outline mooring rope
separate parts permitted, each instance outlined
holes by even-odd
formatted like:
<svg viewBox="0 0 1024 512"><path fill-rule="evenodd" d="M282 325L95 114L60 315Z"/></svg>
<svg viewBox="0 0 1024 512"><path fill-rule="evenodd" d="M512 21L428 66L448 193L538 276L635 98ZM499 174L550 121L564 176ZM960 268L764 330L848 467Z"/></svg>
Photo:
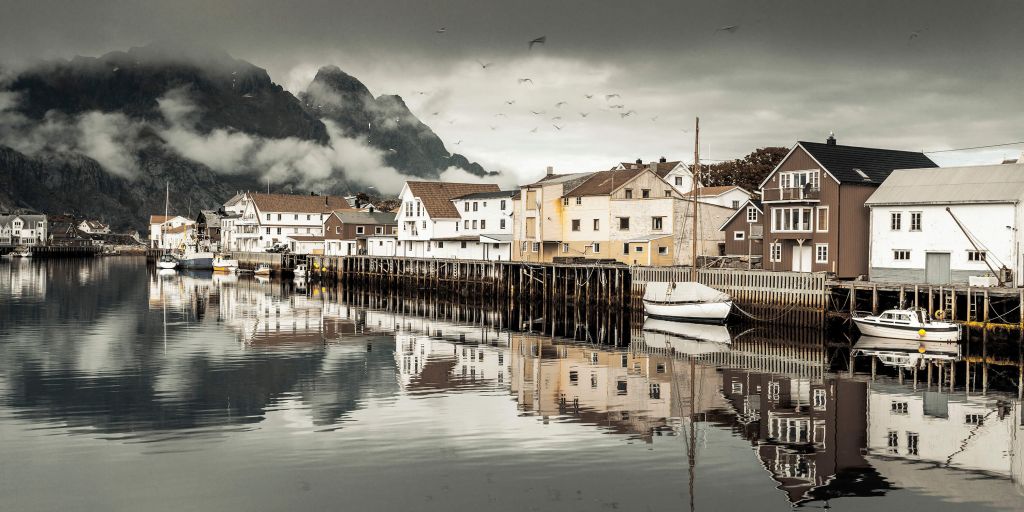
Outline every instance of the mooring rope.
<svg viewBox="0 0 1024 512"><path fill-rule="evenodd" d="M768 322L777 320L790 313L790 312L797 307L795 305L791 305L786 308L777 316L770 318L764 318L758 317L747 311L743 309L738 305L734 301L733 307L738 311L749 318L756 321L764 322Z"/></svg>

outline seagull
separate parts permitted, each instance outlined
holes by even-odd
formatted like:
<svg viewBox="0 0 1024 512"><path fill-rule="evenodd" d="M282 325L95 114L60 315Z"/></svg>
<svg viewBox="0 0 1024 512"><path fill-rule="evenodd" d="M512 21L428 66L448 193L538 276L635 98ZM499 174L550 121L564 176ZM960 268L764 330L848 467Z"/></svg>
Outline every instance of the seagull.
<svg viewBox="0 0 1024 512"><path fill-rule="evenodd" d="M507 117L507 115L503 113L499 113L495 114L495 117L501 116L502 117Z"/></svg>
<svg viewBox="0 0 1024 512"><path fill-rule="evenodd" d="M435 116L439 115L439 112L434 112L430 115Z"/></svg>
<svg viewBox="0 0 1024 512"><path fill-rule="evenodd" d="M550 119L553 121L561 120L563 118L559 116L557 116Z"/></svg>
<svg viewBox="0 0 1024 512"><path fill-rule="evenodd" d="M583 96L587 99L592 99L594 95L592 94L586 94Z"/></svg>
<svg viewBox="0 0 1024 512"><path fill-rule="evenodd" d="M911 32L908 38L908 43L913 40L919 37L921 34L925 29L921 28L922 29L913 30L915 31Z"/></svg>
<svg viewBox="0 0 1024 512"><path fill-rule="evenodd" d="M424 91L413 91L414 94L419 95L423 95L428 94Z"/></svg>
<svg viewBox="0 0 1024 512"><path fill-rule="evenodd" d="M460 140L454 143L456 145L460 145L463 141L461 138Z"/></svg>
<svg viewBox="0 0 1024 512"><path fill-rule="evenodd" d="M495 129L496 131L496 127L494 126L489 126L490 130L494 131Z"/></svg>
<svg viewBox="0 0 1024 512"><path fill-rule="evenodd" d="M529 44L529 50L533 50L532 49L535 44L546 44L546 36L541 36L529 41L528 46Z"/></svg>
<svg viewBox="0 0 1024 512"><path fill-rule="evenodd" d="M585 118L590 114L585 112L584 112L580 112L579 115L584 118Z"/></svg>
<svg viewBox="0 0 1024 512"><path fill-rule="evenodd" d="M519 84L527 83L527 82L531 84L533 83L532 79L528 78L519 78L518 81Z"/></svg>
<svg viewBox="0 0 1024 512"><path fill-rule="evenodd" d="M530 133L536 133L537 131L537 127L536 127L531 130L530 129Z"/></svg>
<svg viewBox="0 0 1024 512"><path fill-rule="evenodd" d="M620 114L620 117L624 118L629 116L635 113L635 111L634 110L630 110L628 111Z"/></svg>
<svg viewBox="0 0 1024 512"><path fill-rule="evenodd" d="M388 148L388 152L398 153L397 152L397 150L393 148Z"/></svg>
<svg viewBox="0 0 1024 512"><path fill-rule="evenodd" d="M552 126L557 130L561 131L562 129L563 128L557 125L553 124Z"/></svg>
<svg viewBox="0 0 1024 512"><path fill-rule="evenodd" d="M733 33L737 31L739 27L739 25L727 25L729 26L724 26L717 29L716 32L724 32Z"/></svg>
<svg viewBox="0 0 1024 512"><path fill-rule="evenodd" d="M611 94L606 94L605 97L606 100L610 100L612 98L617 98L621 96L617 93L613 93Z"/></svg>
<svg viewBox="0 0 1024 512"><path fill-rule="evenodd" d="M511 105L515 103L515 102L514 98L513 100L507 100L504 102L508 105Z"/></svg>
<svg viewBox="0 0 1024 512"><path fill-rule="evenodd" d="M435 31L435 33L440 34L442 34L446 32L446 27L441 27Z"/></svg>
<svg viewBox="0 0 1024 512"><path fill-rule="evenodd" d="M531 109L531 113L535 115L540 115L544 114L544 111L532 111Z"/></svg>
<svg viewBox="0 0 1024 512"><path fill-rule="evenodd" d="M624 105L620 104L615 104L617 105L611 105L610 108L615 109L620 109L624 108Z"/></svg>
<svg viewBox="0 0 1024 512"><path fill-rule="evenodd" d="M489 67L493 65L493 63L486 63L482 62L479 60L475 61L480 65L482 69L486 69Z"/></svg>
<svg viewBox="0 0 1024 512"><path fill-rule="evenodd" d="M567 102L565 101L560 101L555 104L556 109L557 108L559 108L563 105L567 104Z"/></svg>

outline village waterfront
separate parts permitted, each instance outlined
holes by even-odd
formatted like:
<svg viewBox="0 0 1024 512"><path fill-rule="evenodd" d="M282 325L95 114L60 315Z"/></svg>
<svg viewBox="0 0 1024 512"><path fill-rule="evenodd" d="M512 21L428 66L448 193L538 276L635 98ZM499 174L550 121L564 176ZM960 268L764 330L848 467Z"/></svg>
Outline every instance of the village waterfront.
<svg viewBox="0 0 1024 512"><path fill-rule="evenodd" d="M524 324L514 308L493 310L459 298L318 284L300 280L179 271L159 272L138 256L87 259L0 260L0 504L8 510L264 510L337 508L443 510L786 510L796 506L845 510L1019 510L1024 496L1024 415L1018 393L1019 344L967 341L938 374L910 376L855 353L849 332L742 324L716 330L681 331L616 316L622 313L605 309L549 329L541 318Z"/></svg>

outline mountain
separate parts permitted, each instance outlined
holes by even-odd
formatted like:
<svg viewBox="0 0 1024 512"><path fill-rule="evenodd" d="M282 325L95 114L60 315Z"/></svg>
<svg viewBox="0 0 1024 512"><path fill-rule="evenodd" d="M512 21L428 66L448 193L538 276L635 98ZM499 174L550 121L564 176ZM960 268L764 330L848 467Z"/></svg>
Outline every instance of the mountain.
<svg viewBox="0 0 1024 512"><path fill-rule="evenodd" d="M370 185L384 164L409 177L435 179L451 166L479 176L490 175L481 166L447 150L439 137L410 111L401 97L392 95L373 96L363 83L334 66L323 67L298 99L273 81L265 70L221 51L162 44L156 44L121 52L40 63L18 73L0 88L0 181L13 185L0 190L0 210L29 209L51 213L70 213L105 220L118 229L143 229L147 215L163 212L165 183L170 183L172 212L182 214L215 207L239 190L265 190L269 178L275 191L351 193Z"/></svg>

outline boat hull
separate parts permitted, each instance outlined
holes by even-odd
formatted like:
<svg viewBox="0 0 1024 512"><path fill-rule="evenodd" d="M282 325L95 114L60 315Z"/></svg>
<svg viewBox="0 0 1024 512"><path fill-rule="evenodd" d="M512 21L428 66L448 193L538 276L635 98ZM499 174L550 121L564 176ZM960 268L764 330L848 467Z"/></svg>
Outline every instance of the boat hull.
<svg viewBox="0 0 1024 512"><path fill-rule="evenodd" d="M727 320L732 308L732 301L720 302L669 303L644 300L644 310L646 315L653 318L700 323L722 324Z"/></svg>
<svg viewBox="0 0 1024 512"><path fill-rule="evenodd" d="M854 317L853 321L862 335L886 338L902 339L924 341L959 341L961 337L960 330L956 325L936 327L930 326L921 327L917 326L900 326L880 325L871 321ZM922 329L926 332L923 336L918 332Z"/></svg>
<svg viewBox="0 0 1024 512"><path fill-rule="evenodd" d="M182 258L179 262L179 266L186 269L203 270L213 270L213 258L209 257L195 257L193 258Z"/></svg>
<svg viewBox="0 0 1024 512"><path fill-rule="evenodd" d="M157 261L157 268L165 270L173 270L178 266L178 262L173 262Z"/></svg>

